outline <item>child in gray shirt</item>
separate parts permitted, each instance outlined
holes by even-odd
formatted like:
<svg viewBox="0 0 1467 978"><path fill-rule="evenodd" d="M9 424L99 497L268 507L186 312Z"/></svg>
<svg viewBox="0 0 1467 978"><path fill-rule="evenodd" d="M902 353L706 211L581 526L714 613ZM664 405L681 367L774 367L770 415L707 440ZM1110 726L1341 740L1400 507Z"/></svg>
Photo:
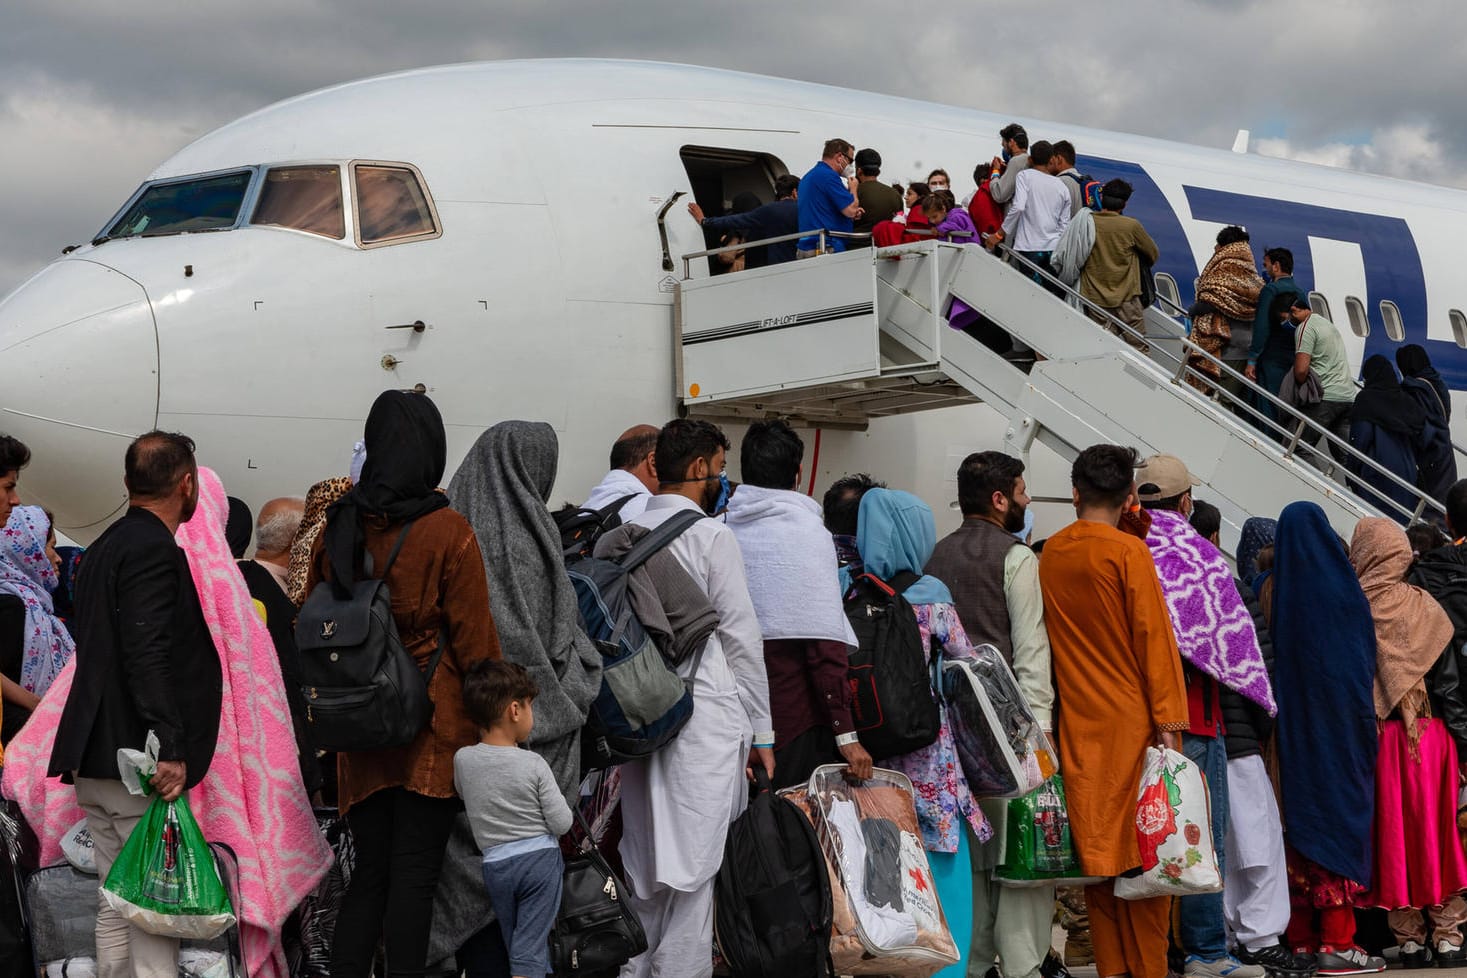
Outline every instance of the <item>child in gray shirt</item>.
<svg viewBox="0 0 1467 978"><path fill-rule="evenodd" d="M480 726L481 742L461 749L454 756L455 788L464 802L475 841L483 851L483 878L509 953L511 972L516 978L542 978L549 972L548 937L560 905L564 867L557 839L571 828L573 816L548 766L539 755L517 746L529 738L533 725L533 701L539 688L523 666L500 660L487 660L474 665L464 679L463 692L467 713Z"/></svg>

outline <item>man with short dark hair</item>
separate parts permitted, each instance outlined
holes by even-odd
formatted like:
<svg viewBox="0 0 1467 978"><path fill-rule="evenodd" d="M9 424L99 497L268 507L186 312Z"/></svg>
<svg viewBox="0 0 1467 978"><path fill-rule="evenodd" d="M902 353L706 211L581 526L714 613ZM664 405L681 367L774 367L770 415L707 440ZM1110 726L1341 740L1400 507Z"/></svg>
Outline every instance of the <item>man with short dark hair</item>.
<svg viewBox="0 0 1467 978"><path fill-rule="evenodd" d="M1084 875L1107 878L1085 889L1098 974L1159 978L1166 976L1171 898L1120 901L1113 892L1113 878L1141 867L1134 817L1146 748L1158 742L1176 750L1188 717L1179 651L1150 552L1142 540L1116 527L1135 497L1136 450L1116 445L1094 445L1078 454L1071 473L1077 521L1046 539L1039 569L1058 700L1063 704L1057 727L1073 836Z"/></svg>
<svg viewBox="0 0 1467 978"><path fill-rule="evenodd" d="M822 157L801 179L798 190L799 231L803 233L822 230L849 233L853 231L853 221L863 215L856 193L857 187L854 171L854 147L848 142L839 138L826 140ZM798 240L796 258L810 258L820 253L820 237L814 233ZM847 249L845 238L826 236L825 251L839 253Z"/></svg>
<svg viewBox="0 0 1467 978"><path fill-rule="evenodd" d="M1001 229L984 240L991 251L1001 242L1007 242L1013 250L1046 272L1053 273L1049 258L1071 218L1070 196L1065 183L1048 171L1053 149L1048 142L1040 141L1033 144L1028 153L1028 168L1018 174L1011 203L1007 207ZM1058 290L1039 274L1033 273L1034 280L1059 295Z"/></svg>
<svg viewBox="0 0 1467 978"><path fill-rule="evenodd" d="M1143 263L1148 268L1158 260L1159 250L1140 222L1122 214L1133 192L1130 183L1114 178L1101 188L1102 210L1094 216L1095 241L1080 277L1080 294L1110 316L1128 325L1133 332L1125 332L1104 316L1087 307L1087 315L1143 354L1149 351L1143 338L1146 332L1145 309L1140 299L1143 289Z"/></svg>
<svg viewBox="0 0 1467 978"><path fill-rule="evenodd" d="M856 643L842 605L834 544L820 521L820 506L798 489L802 473L804 443L786 421L775 419L750 424L741 445L740 485L729 500L725 520L740 545L749 589L761 630L775 737L775 788L806 783L816 767L829 763L847 763L857 778L869 778L873 760L857 739L850 711L847 650Z"/></svg>
<svg viewBox="0 0 1467 978"><path fill-rule="evenodd" d="M1323 399L1300 409L1312 420L1348 444L1350 429L1350 415L1356 393L1354 373L1350 368L1342 334L1331 321L1313 311L1307 297L1296 293L1277 296L1275 303L1275 318L1283 326L1293 328L1283 330L1282 335L1292 335L1295 351L1292 371L1296 385L1305 383L1311 371L1318 377ZM1304 440L1316 448L1324 435L1312 430L1305 433ZM1328 450L1336 462L1343 463L1345 455L1343 449L1331 443ZM1331 468L1319 454L1311 454L1310 461L1322 469Z"/></svg>
<svg viewBox="0 0 1467 978"><path fill-rule="evenodd" d="M741 213L730 213L717 217L705 217L703 209L695 202L688 204L688 211L702 228L721 234L733 234L748 242L795 234L800 229L797 196L800 179L790 174L782 174L775 179L775 201ZM745 248L746 268L755 268L794 260L796 253L796 238L785 241Z"/></svg>
<svg viewBox="0 0 1467 978"><path fill-rule="evenodd" d="M1008 203L1014 197L1018 175L1030 166L1029 138L1024 127L1017 123L1010 123L1000 130L1000 135L1002 155L994 158L991 164L989 192L993 200L1000 205Z"/></svg>
<svg viewBox="0 0 1467 978"><path fill-rule="evenodd" d="M1072 205L1071 212L1072 218L1087 205L1084 199L1084 188L1085 178L1076 167L1076 155L1073 143L1067 140L1061 140L1053 143L1053 150L1048 170L1065 184L1070 193Z"/></svg>
<svg viewBox="0 0 1467 978"><path fill-rule="evenodd" d="M997 451L970 454L957 470L958 499L964 523L937 544L924 571L947 584L964 630L972 644L989 644L996 647L1013 669L1020 689L1039 722L1049 731L1054 700L1049 645L1038 573L1038 557L1018 539L1029 503L1022 461ZM974 905L969 973L983 975L1000 959L1005 978L1037 978L1051 944L1054 886L1003 887L992 877L1004 850L1008 801L989 798L979 802L996 834L986 845L970 839Z"/></svg>
<svg viewBox="0 0 1467 978"><path fill-rule="evenodd" d="M903 210L903 197L894 188L880 179L882 159L878 151L868 147L857 151L855 158L858 203L863 213L854 223L854 230L858 233L870 233L876 224L891 219Z"/></svg>
<svg viewBox="0 0 1467 978"><path fill-rule="evenodd" d="M122 748L144 751L150 733L159 739L158 762L151 788L167 802L203 780L213 759L221 714L222 664L207 628L186 557L173 538L178 527L192 517L198 502L198 474L192 441L182 435L154 430L136 439L125 452L125 476L130 509L89 547L77 585L74 616L77 644L74 678L57 730L48 773L76 783L76 799L88 818L99 876L104 879L150 800L130 794L119 779L117 753ZM142 931L104 903L99 905L96 940L99 978L174 978L177 973L178 941Z"/></svg>
<svg viewBox="0 0 1467 978"><path fill-rule="evenodd" d="M8 522L11 509L21 504L17 489L20 470L30 463L31 453L27 446L12 436L0 434L0 529Z"/></svg>
<svg viewBox="0 0 1467 978"><path fill-rule="evenodd" d="M827 489L822 499L822 511L825 528L832 534L840 567L843 590L851 578L861 573L862 562L856 543L860 502L865 493L873 488L886 488L886 484L876 480L866 473L856 473L838 479Z"/></svg>
<svg viewBox="0 0 1467 978"><path fill-rule="evenodd" d="M1262 264L1266 282L1258 296L1251 340L1244 375L1269 394L1276 396L1285 376L1295 365L1295 347L1292 330L1280 322L1275 306L1281 296L1305 294L1292 277L1294 262L1292 252L1287 248L1276 247L1265 250ZM1268 419L1277 420L1276 407L1265 398L1258 398L1258 408Z"/></svg>
<svg viewBox="0 0 1467 978"><path fill-rule="evenodd" d="M1193 487L1201 483L1175 455L1157 454L1146 459L1136 473L1138 497L1151 516L1146 538L1167 603L1183 662L1189 725L1182 735L1182 752L1203 771L1210 797L1213 841L1220 871L1224 869L1228 811L1227 749L1223 738L1221 691L1225 688L1249 698L1267 711L1275 707L1267 670L1260 651L1252 617L1238 591L1227 560L1190 525ZM1175 939L1186 955L1185 978L1264 978L1263 966L1244 963L1229 953L1222 894L1190 894L1179 899Z"/></svg>
<svg viewBox="0 0 1467 978"><path fill-rule="evenodd" d="M666 547L718 612L718 624L701 649L678 667L679 675L692 686L696 709L676 738L648 759L622 764L621 808L625 825L620 849L631 894L629 900L646 932L649 947L622 971L631 978L673 974L698 978L711 975L713 881L721 863L728 824L745 806L748 794L742 773L757 764L774 776L774 737L759 621L747 588L743 558L733 532L721 521L703 518L692 525ZM722 509L729 490L724 468L729 441L719 428L706 420L676 419L661 429L655 451L660 490L632 524L652 529L683 512L715 513Z"/></svg>
<svg viewBox="0 0 1467 978"><path fill-rule="evenodd" d="M634 426L621 434L612 446L609 463L610 469L583 504L584 509L603 510L613 507L621 522L628 522L642 513L658 486L654 457L659 431L655 426L643 424Z"/></svg>

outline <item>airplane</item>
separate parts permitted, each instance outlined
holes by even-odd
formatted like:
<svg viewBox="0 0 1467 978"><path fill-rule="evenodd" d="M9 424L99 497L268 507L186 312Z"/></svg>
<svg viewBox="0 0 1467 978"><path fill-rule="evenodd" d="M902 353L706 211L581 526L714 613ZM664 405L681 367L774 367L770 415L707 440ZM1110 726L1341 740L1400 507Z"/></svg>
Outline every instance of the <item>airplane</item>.
<svg viewBox="0 0 1467 978"><path fill-rule="evenodd" d="M554 501L580 501L603 474L610 442L632 423L659 422L678 413L671 309L679 286L673 259L708 246L684 205L694 199L715 215L742 189L769 200L776 175L805 172L832 136L881 151L885 179L914 180L944 166L961 196L972 166L995 155L1002 126L1018 120L1034 139L1070 139L1080 151L1079 168L1101 180L1122 175L1137 188L1128 208L1159 243L1158 289L1185 307L1220 226L1246 225L1255 248L1290 247L1298 280L1343 330L1352 364L1406 342L1423 343L1452 389L1467 390L1467 286L1454 264L1466 192L1271 158L751 74L672 64L602 60L523 60L430 67L341 84L265 107L201 137L160 165L87 243L67 250L0 301L0 429L27 441L36 457L22 477L24 497L52 508L59 528L79 543L92 539L126 506L119 465L128 439L155 426L189 433L232 492L255 504L343 472L371 401L384 387L426 391L440 407L449 431L450 473L482 429L506 417L549 420L563 448ZM939 523L956 523L940 502L953 496L956 465L968 451L998 447L1005 420L981 404L874 420L866 431L822 431L808 473L811 492L846 471L870 471L937 504ZM694 278L711 274L701 259L690 264Z"/></svg>

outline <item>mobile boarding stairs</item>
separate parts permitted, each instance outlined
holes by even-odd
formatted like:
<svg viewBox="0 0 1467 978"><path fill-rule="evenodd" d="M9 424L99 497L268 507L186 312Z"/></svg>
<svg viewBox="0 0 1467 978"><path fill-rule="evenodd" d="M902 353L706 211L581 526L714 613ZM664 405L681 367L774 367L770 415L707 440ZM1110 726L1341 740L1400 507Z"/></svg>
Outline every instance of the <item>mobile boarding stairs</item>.
<svg viewBox="0 0 1467 978"><path fill-rule="evenodd" d="M1222 513L1230 542L1248 515L1275 515L1290 501L1311 500L1321 505L1337 532L1347 540L1360 517L1385 514L1406 522L1442 513L1442 504L1396 477L1277 398L1271 398L1280 420L1270 422L1225 390L1210 398L1186 383L1189 355L1211 360L1225 374L1239 376L1188 341L1181 309L1153 306L1146 311L1148 354L1138 351L1080 311L1086 306L1119 331L1132 331L1047 275L1037 273L1065 295L1063 302L1033 279L1036 269L1016 254L1003 261L978 246L929 240L886 248L868 247L703 279L688 278L689 263L726 248L687 255L675 307L678 397L687 415L741 423L773 416L826 428L864 428L873 418L984 401L1008 419L1002 450L1025 459L1036 439L1069 461L1086 447L1101 442L1135 446L1145 455L1164 451L1180 455ZM955 299L967 304L1038 355L1033 365L1005 357L947 322ZM1345 472L1323 455L1326 441L1354 464L1377 471L1411 494L1410 507L1373 493L1367 502L1348 487ZM1324 434L1318 452L1300 440L1308 431ZM1235 406L1253 416L1268 433L1233 412Z"/></svg>

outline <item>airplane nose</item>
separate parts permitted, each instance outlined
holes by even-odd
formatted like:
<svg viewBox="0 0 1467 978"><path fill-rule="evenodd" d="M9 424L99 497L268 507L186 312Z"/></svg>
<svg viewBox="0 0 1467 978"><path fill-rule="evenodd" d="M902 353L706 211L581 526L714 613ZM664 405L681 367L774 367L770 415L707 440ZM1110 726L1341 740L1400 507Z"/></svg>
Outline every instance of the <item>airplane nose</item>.
<svg viewBox="0 0 1467 978"><path fill-rule="evenodd" d="M48 266L0 302L0 363L4 366L0 388L0 430L23 440L32 450L32 462L22 474L19 490L24 502L43 505L55 512L57 526L78 541L90 540L126 500L121 478L122 456L131 438L155 426L158 406L158 352L153 312L146 290L129 276L93 261L69 258Z"/></svg>

